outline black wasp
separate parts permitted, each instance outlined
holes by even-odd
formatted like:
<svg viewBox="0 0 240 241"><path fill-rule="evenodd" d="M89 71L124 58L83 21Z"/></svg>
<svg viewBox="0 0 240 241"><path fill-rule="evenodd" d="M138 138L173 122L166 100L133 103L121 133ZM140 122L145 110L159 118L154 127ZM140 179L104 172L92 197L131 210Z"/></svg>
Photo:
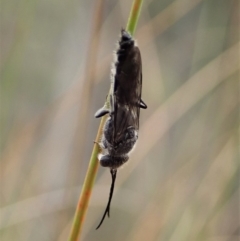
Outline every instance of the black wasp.
<svg viewBox="0 0 240 241"><path fill-rule="evenodd" d="M103 216L97 228L98 229L101 225L106 215L110 216L110 205L113 193L116 176L118 168L128 161L129 157L128 154L133 148L138 138L140 108L146 109L147 107L145 103L141 100L142 82L142 67L140 51L131 35L126 31L122 29L118 48L116 52L116 60L113 67L111 79L112 83L110 93L110 105L108 109L104 107L97 111L95 115L96 118L102 117L106 114L110 114L106 122L103 131L103 135L100 144L102 150L102 154L99 154L99 158L100 164L104 167L109 167L112 178L112 181L109 198L107 206Z"/></svg>

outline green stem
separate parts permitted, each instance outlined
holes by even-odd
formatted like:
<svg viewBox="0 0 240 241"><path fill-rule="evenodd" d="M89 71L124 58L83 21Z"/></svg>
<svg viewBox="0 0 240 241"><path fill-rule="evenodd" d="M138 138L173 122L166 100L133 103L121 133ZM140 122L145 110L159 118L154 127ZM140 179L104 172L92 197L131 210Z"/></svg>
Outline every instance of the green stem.
<svg viewBox="0 0 240 241"><path fill-rule="evenodd" d="M107 118L107 116L103 116L101 120L98 131L93 149L88 168L85 178L82 190L80 195L73 222L71 230L68 241L77 241L81 233L84 221L92 191L98 168L98 161L97 157L100 150L98 143L101 138L103 128ZM126 30L132 35L134 34L135 30L138 20L143 0L134 0L128 21ZM109 95L106 101L105 106L109 106Z"/></svg>
<svg viewBox="0 0 240 241"><path fill-rule="evenodd" d="M131 11L129 17L126 29L129 33L133 36L135 32L136 26L138 22L139 17L143 0L135 0L132 5Z"/></svg>
<svg viewBox="0 0 240 241"><path fill-rule="evenodd" d="M97 174L98 166L98 161L97 156L100 150L99 146L97 143L100 139L102 134L102 130L106 120L107 116L102 118L99 127L93 149L88 168L85 178L84 182L80 196L76 210L72 226L70 235L68 241L77 241L82 229L83 224L88 206L94 183Z"/></svg>

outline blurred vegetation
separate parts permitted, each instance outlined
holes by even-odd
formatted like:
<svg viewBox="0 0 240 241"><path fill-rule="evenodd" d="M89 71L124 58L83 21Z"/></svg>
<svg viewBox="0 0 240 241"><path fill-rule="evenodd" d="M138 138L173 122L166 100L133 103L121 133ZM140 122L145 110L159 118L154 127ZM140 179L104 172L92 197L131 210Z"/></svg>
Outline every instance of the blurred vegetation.
<svg viewBox="0 0 240 241"><path fill-rule="evenodd" d="M143 71L143 98L149 108L141 112L140 129L138 144L131 156L130 161L119 173L112 204L111 219L106 219L99 231L95 230L107 202L110 184L109 170L100 167L84 228L82 240L115 241L121 240L176 241L236 241L240 239L239 190L240 164L239 151L239 105L240 99L239 86L239 0L145 0L135 36L142 53ZM131 6L131 1L103 1L103 7L99 8L95 1L27 1L1 0L1 108L0 231L0 241L50 241L54 240L63 241L67 238L99 123L93 114L103 104L109 88L109 77L112 55L121 28L125 26ZM98 23L98 35L93 29Z"/></svg>

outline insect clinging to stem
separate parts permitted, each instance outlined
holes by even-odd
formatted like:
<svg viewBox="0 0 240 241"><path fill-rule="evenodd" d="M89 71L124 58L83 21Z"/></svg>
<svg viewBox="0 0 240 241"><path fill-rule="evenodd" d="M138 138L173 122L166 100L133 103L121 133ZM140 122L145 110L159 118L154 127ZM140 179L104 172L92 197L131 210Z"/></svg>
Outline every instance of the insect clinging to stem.
<svg viewBox="0 0 240 241"><path fill-rule="evenodd" d="M102 218L96 229L100 227L104 220L106 215L110 216L110 206L114 188L114 186L118 168L128 161L130 152L132 151L138 138L139 124L140 108L146 109L147 105L141 100L142 84L142 66L140 50L136 45L135 41L132 37L126 30L122 29L120 39L118 43L118 48L116 52L116 60L113 66L111 81L111 87L109 95L109 108L103 107L96 112L95 117L98 118L108 114L109 116L104 126L101 140L99 144L101 148L102 152L98 157L98 158L102 167L109 167L112 179L108 203Z"/></svg>

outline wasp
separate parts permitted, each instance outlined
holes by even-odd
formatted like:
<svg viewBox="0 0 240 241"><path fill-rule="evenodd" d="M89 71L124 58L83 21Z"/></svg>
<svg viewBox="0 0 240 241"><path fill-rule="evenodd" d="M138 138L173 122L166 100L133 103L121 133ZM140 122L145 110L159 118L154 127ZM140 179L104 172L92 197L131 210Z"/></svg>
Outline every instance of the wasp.
<svg viewBox="0 0 240 241"><path fill-rule="evenodd" d="M109 116L104 126L101 140L99 144L101 148L102 152L98 157L101 166L110 168L112 179L108 203L102 218L97 228L98 229L104 221L106 215L110 216L110 206L114 188L115 181L117 173L117 169L129 160L129 154L133 149L138 139L140 108L145 109L148 107L141 98L142 86L142 64L140 51L135 41L132 37L126 30L122 29L120 39L118 43L118 48L115 54L115 61L113 64L113 68L111 78L111 88L109 94L109 108L103 107L96 112L95 117L98 118L108 114Z"/></svg>

